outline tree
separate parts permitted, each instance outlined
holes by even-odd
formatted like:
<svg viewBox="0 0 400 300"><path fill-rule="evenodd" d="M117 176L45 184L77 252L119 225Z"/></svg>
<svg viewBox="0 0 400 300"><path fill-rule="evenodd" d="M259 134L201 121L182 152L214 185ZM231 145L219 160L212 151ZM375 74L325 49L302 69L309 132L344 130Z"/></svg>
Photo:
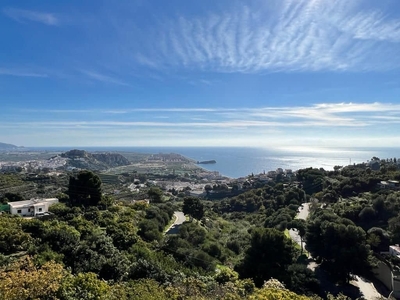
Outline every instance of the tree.
<svg viewBox="0 0 400 300"><path fill-rule="evenodd" d="M299 295L285 288L285 286L276 279L270 278L264 285L261 289L256 290L253 294L248 297L249 300L273 300L277 299L284 300L312 300L304 295Z"/></svg>
<svg viewBox="0 0 400 300"><path fill-rule="evenodd" d="M61 294L61 298L67 300L83 299L98 300L104 300L111 299L112 292L110 286L103 280L99 279L97 275L93 273L90 272L86 273L80 273L74 276L70 275L65 278L62 283L59 294Z"/></svg>
<svg viewBox="0 0 400 300"><path fill-rule="evenodd" d="M78 173L77 177L71 176L69 182L69 188L68 192L70 199L70 203L74 206L97 206L102 198L101 181L99 177L92 172L86 170Z"/></svg>
<svg viewBox="0 0 400 300"><path fill-rule="evenodd" d="M196 219L199 220L203 217L204 213L204 207L199 198L193 197L187 197L184 199L183 210L184 214L187 214Z"/></svg>
<svg viewBox="0 0 400 300"><path fill-rule="evenodd" d="M369 255L370 257L370 250L367 244L366 235L365 231L360 227L355 226L350 220L338 217L329 212L327 213L324 212L309 223L306 234L307 248L310 252L312 256L323 262L322 266L326 268L337 281L343 281L348 282L350 279L350 274L366 275L370 270Z"/></svg>
<svg viewBox="0 0 400 300"><path fill-rule="evenodd" d="M287 269L293 262L298 253L292 241L286 237L283 233L275 229L267 228L258 228L252 231L251 243L249 248L246 252L244 259L236 268L241 278L253 278L255 284L260 287L264 282L272 277L281 280L287 279Z"/></svg>
<svg viewBox="0 0 400 300"><path fill-rule="evenodd" d="M23 200L23 198L20 194L16 194L8 192L4 194L3 201L5 203L10 202L19 201Z"/></svg>
<svg viewBox="0 0 400 300"><path fill-rule="evenodd" d="M0 268L0 300L51 299L56 299L57 293L59 289L64 273L62 265L52 262L48 262L40 267L36 267L30 257L26 257L19 260L6 268Z"/></svg>
<svg viewBox="0 0 400 300"><path fill-rule="evenodd" d="M151 200L151 202L156 203L161 203L163 198L163 194L162 190L158 187L154 187L154 186L150 188L148 192L148 195Z"/></svg>
<svg viewBox="0 0 400 300"><path fill-rule="evenodd" d="M207 195L209 195L213 188L210 184L206 184L208 185L205 185L204 189L205 189Z"/></svg>
<svg viewBox="0 0 400 300"><path fill-rule="evenodd" d="M32 242L32 237L28 233L24 232L22 226L26 221L18 216L4 215L0 215L0 253L6 255L21 251L27 250Z"/></svg>
<svg viewBox="0 0 400 300"><path fill-rule="evenodd" d="M108 195L105 196L104 195L99 203L99 206L103 209L107 209L113 205L114 205L115 201L113 197Z"/></svg>
<svg viewBox="0 0 400 300"><path fill-rule="evenodd" d="M303 241L306 233L306 229L307 225L305 220L303 219L294 219L291 223L291 228L296 228L300 237L301 245L301 255L303 252Z"/></svg>

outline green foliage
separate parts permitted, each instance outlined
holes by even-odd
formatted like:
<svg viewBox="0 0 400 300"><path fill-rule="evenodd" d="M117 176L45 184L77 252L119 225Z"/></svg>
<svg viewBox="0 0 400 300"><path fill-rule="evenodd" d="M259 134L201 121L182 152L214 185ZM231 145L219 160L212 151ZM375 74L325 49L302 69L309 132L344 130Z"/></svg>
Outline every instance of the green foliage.
<svg viewBox="0 0 400 300"><path fill-rule="evenodd" d="M158 300L177 299L177 296L173 290L174 289L165 289L161 286L155 281L151 279L143 279L139 280L131 281L126 285L126 299L133 300Z"/></svg>
<svg viewBox="0 0 400 300"><path fill-rule="evenodd" d="M289 228L296 214L296 211L285 207L277 210L267 217L264 224L264 227L273 228L275 228L281 231L283 231L287 228Z"/></svg>
<svg viewBox="0 0 400 300"><path fill-rule="evenodd" d="M195 197L186 197L185 199L184 197L183 209L183 213L189 215L194 218L198 220L199 220L203 217L204 213L204 205L202 204L200 199Z"/></svg>
<svg viewBox="0 0 400 300"><path fill-rule="evenodd" d="M111 299L112 291L109 285L105 281L98 279L97 275L93 273L80 273L74 276L70 275L65 277L62 282L59 292L60 298L64 300L89 299L87 300L107 300Z"/></svg>
<svg viewBox="0 0 400 300"><path fill-rule="evenodd" d="M255 291L254 294L250 295L248 299L251 300L305 300L309 300L309 298L305 296L299 295L286 289L284 285L277 280L276 279L270 278L264 285L262 288Z"/></svg>
<svg viewBox="0 0 400 300"><path fill-rule="evenodd" d="M56 203L49 207L49 212L50 212L56 215L57 219L66 221L71 220L78 216L82 215L82 210L78 207L68 207L66 204L62 203Z"/></svg>
<svg viewBox="0 0 400 300"><path fill-rule="evenodd" d="M23 226L24 220L18 216L13 216L2 214L0 214L0 254L10 254L21 251L27 250L32 240L31 236L27 233L23 231Z"/></svg>
<svg viewBox="0 0 400 300"><path fill-rule="evenodd" d="M99 277L108 280L114 280L118 281L127 276L130 267L130 263L126 257L114 246L111 238L102 232L93 232L93 234L78 245L74 251L73 256L67 258L67 262L72 268L73 273L93 272L99 275Z"/></svg>
<svg viewBox="0 0 400 300"><path fill-rule="evenodd" d="M320 284L314 272L307 267L306 265L302 264L293 264L288 267L288 275L287 286L290 290L295 292L299 294L309 294L311 293L316 294L320 294Z"/></svg>
<svg viewBox="0 0 400 300"><path fill-rule="evenodd" d="M127 250L138 241L139 238L136 233L138 229L130 222L124 222L122 223L114 223L107 226L106 229L107 234L112 238L114 244L118 249L123 250Z"/></svg>
<svg viewBox="0 0 400 300"><path fill-rule="evenodd" d="M73 206L97 206L102 199L101 182L99 176L90 171L80 171L76 177L71 176L69 182L69 186L68 191L70 203Z"/></svg>
<svg viewBox="0 0 400 300"><path fill-rule="evenodd" d="M239 273L241 278L252 278L257 286L261 286L264 282L266 280L272 277L282 280L287 279L287 269L293 262L298 253L292 241L286 237L283 233L275 229L265 228L257 228L252 231L252 236L250 248L246 252L243 261L238 265L236 269Z"/></svg>
<svg viewBox="0 0 400 300"><path fill-rule="evenodd" d="M73 227L63 222L53 221L52 223L48 223L41 237L42 241L46 243L50 246L52 250L63 254L66 256L70 256L79 244L81 233Z"/></svg>
<svg viewBox="0 0 400 300"><path fill-rule="evenodd" d="M364 275L368 274L370 267L369 259L370 251L366 241L366 232L361 228L356 226L349 220L341 218L330 212L323 211L315 214L313 219L309 222L306 235L307 244L307 248L314 257L322 261L324 266L337 281L347 282L350 278L350 273L355 274Z"/></svg>
<svg viewBox="0 0 400 300"><path fill-rule="evenodd" d="M312 272L296 260L299 253L291 241L280 232L293 227L305 238L311 252L336 281L346 281L349 274L367 274L370 266L369 247L375 251L385 251L390 242L400 243L400 192L378 189L376 183L380 180L396 179L400 172L387 168L385 173L368 170L362 167L347 167L330 172L319 169L307 169L299 171L299 180L310 198L320 200L314 205L315 212L306 227L304 220L295 219L299 205L305 201L305 191L289 183L270 183L266 185L254 177L249 179L244 193L237 185L234 198L228 192L225 199L211 202L188 197L183 202L185 211L191 209L190 215L202 222L184 222L177 235L163 235L165 227L170 221L175 209L171 202L158 204L164 197L157 188L150 188L149 195L152 199L150 205L134 205L121 202L115 204L111 197L101 196L101 183L94 178L98 175L89 174L79 182L79 174L71 180L70 201L75 205L56 204L51 207L52 218L28 220L2 215L0 221L0 265L7 266L16 256L26 252L32 256L34 267L38 270L50 263L63 266L62 280L58 282L57 299L91 298L96 299L247 299L273 299L277 297L295 299L300 296L293 293L304 294L319 293L319 285ZM259 287L272 276L281 280L290 291L284 287L268 286L254 290L253 279ZM84 192L91 184L97 191L94 196ZM225 266L235 266L240 278L252 278L239 281L237 273ZM215 187L223 191L227 188L220 184ZM216 273L216 264L226 265L221 267ZM82 190L79 185L87 187ZM367 235L362 228L369 231Z"/></svg>
<svg viewBox="0 0 400 300"><path fill-rule="evenodd" d="M297 175L297 179L302 182L304 191L308 194L311 195L318 192L322 191L324 187L324 177L326 173L323 169L308 168L304 169L298 170Z"/></svg>
<svg viewBox="0 0 400 300"><path fill-rule="evenodd" d="M23 198L20 194L16 194L8 192L6 192L2 198L1 201L2 203L6 203L10 202L19 201L23 200Z"/></svg>
<svg viewBox="0 0 400 300"><path fill-rule="evenodd" d="M159 225L155 219L148 220L147 219L142 221L139 224L139 229L138 233L141 237L147 241L160 241L162 238L162 234L159 229L160 229Z"/></svg>
<svg viewBox="0 0 400 300"><path fill-rule="evenodd" d="M193 223L186 223L182 224L179 231L179 235L181 238L186 240L195 246L199 246L200 244L204 243L205 240L207 235L207 231L202 227L197 224Z"/></svg>
<svg viewBox="0 0 400 300"><path fill-rule="evenodd" d="M163 199L163 194L162 190L158 187L153 187L155 186L151 187L150 188L148 191L148 195L152 203L161 203Z"/></svg>
<svg viewBox="0 0 400 300"><path fill-rule="evenodd" d="M56 299L57 293L60 287L60 284L63 277L63 267L59 264L51 262L46 263L40 267L35 266L35 265L30 257L25 257L5 267L0 268L0 300L19 300L42 299Z"/></svg>

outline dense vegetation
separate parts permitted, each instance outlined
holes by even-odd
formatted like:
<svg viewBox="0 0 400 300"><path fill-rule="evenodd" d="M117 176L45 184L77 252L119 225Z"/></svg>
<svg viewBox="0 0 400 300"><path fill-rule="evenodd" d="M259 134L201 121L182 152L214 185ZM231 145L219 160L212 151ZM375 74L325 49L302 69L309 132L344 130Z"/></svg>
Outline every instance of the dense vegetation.
<svg viewBox="0 0 400 300"><path fill-rule="evenodd" d="M84 171L70 176L62 189L61 202L50 207L52 215L34 219L27 219L6 214L0 214L0 299L312 299L331 297L308 266L308 261L301 248L287 236L287 229L295 228L307 245L307 249L333 282L346 284L354 273L369 277L374 264L373 252L388 248L389 243L400 242L400 191L378 188L380 180L400 179L400 172L388 161L383 161L379 171L373 171L365 165L350 166L329 171L311 168L300 170L295 178L281 178L265 183L250 175L245 190L235 196L221 200L207 201L192 197L165 197L165 191L151 186L148 192L149 202L117 202L103 192L100 178L92 172ZM165 230L172 224L176 210L182 211L189 216L188 221L181 225L177 234L165 234ZM303 202L313 202L311 215L307 221L294 218ZM19 186L24 179L17 175L0 175L1 186ZM20 200L21 196L17 191L1 195L2 203Z"/></svg>

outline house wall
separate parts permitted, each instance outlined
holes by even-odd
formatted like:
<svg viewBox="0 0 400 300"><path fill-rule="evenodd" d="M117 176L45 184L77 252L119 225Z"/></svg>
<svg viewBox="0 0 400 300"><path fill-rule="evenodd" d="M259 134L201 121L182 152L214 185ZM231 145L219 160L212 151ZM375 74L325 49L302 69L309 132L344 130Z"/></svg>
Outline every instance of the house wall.
<svg viewBox="0 0 400 300"><path fill-rule="evenodd" d="M48 211L48 205L44 204L46 203L41 203L39 204L35 204L34 207L35 211L35 215L39 213L49 212Z"/></svg>
<svg viewBox="0 0 400 300"><path fill-rule="evenodd" d="M35 203L33 202L30 204L24 204L24 206L17 207L13 208L10 204L10 213L22 216L33 216L38 214L39 213L43 213L48 212L49 207L53 204L58 202L60 201L56 198L52 198L48 199L44 199L43 202L39 202ZM19 214L18 210L22 210Z"/></svg>
<svg viewBox="0 0 400 300"><path fill-rule="evenodd" d="M392 294L395 298L399 298L400 296L400 278L396 277L394 277L393 280L393 294Z"/></svg>
<svg viewBox="0 0 400 300"><path fill-rule="evenodd" d="M35 209L26 207L14 208L10 207L10 210L11 214L14 214L22 216L33 216L34 214L34 210ZM21 211L20 213L18 212L19 210Z"/></svg>
<svg viewBox="0 0 400 300"><path fill-rule="evenodd" d="M396 256L400 255L400 251L399 251L391 246L390 245L389 250L390 255L395 256Z"/></svg>
<svg viewBox="0 0 400 300"><path fill-rule="evenodd" d="M400 276L397 275L399 274L393 274L392 271L389 266L385 263L381 261L379 261L377 265L378 266L373 269L376 278L385 285L385 286L389 291L393 291L393 297L398 298L400 298Z"/></svg>
<svg viewBox="0 0 400 300"><path fill-rule="evenodd" d="M379 261L376 268L373 269L376 278L384 284L388 290L392 291L392 273L390 267L388 266L383 262Z"/></svg>

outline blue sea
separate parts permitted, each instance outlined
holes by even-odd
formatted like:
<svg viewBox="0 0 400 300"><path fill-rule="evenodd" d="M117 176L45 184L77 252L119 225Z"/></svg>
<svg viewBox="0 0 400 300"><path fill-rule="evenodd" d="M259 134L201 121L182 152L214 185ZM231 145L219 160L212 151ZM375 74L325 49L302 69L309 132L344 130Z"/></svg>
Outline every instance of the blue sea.
<svg viewBox="0 0 400 300"><path fill-rule="evenodd" d="M177 153L197 161L212 160L216 160L217 164L204 164L200 166L208 170L220 172L222 175L234 178L242 177L251 174L256 174L279 168L296 170L309 167L323 168L326 170L332 170L335 165L345 166L350 164L366 162L375 156L381 158L400 158L400 148L308 148L310 149L300 148L273 149L234 147L74 147L62 148L48 147L46 148L33 148L39 150L64 151L72 149L80 149L90 151L108 151L131 152L150 153L154 154L161 153Z"/></svg>

